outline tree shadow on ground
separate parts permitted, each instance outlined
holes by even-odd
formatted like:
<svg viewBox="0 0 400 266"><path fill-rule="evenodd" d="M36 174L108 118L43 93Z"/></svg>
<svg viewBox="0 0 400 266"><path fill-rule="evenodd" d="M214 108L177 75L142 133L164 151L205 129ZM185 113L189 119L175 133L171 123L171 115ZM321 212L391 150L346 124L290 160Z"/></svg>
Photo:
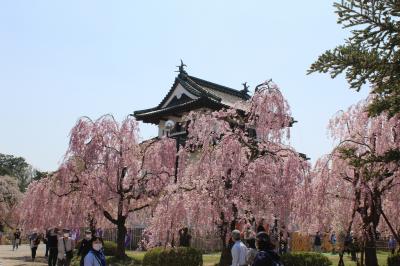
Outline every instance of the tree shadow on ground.
<svg viewBox="0 0 400 266"><path fill-rule="evenodd" d="M12 260L24 262L32 262L32 258L29 256L18 256L16 257L2 257L2 259L7 260ZM37 263L43 263L47 264L47 259L43 257L37 257L34 262ZM19 265L15 265L18 266L26 266L26 264L21 264Z"/></svg>

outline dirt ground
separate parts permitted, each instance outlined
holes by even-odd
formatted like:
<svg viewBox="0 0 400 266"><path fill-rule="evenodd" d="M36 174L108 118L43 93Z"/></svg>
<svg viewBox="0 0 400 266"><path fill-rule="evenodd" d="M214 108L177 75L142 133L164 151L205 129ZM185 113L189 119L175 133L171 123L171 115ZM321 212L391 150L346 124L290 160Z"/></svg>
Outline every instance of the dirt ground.
<svg viewBox="0 0 400 266"><path fill-rule="evenodd" d="M45 252L45 245L40 244L37 251L37 256L35 262L32 262L31 257L31 251L29 245L23 245L18 248L18 250L13 251L11 245L0 245L0 266L43 266L48 264L44 256Z"/></svg>

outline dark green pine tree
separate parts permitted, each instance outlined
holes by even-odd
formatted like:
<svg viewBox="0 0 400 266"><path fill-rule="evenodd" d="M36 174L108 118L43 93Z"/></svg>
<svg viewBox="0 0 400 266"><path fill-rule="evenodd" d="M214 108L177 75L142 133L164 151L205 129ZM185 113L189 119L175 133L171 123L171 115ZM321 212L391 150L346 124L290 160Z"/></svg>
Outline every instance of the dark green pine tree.
<svg viewBox="0 0 400 266"><path fill-rule="evenodd" d="M11 176L17 179L19 188L21 192L25 191L31 180L32 176L32 168L26 161L23 157L17 157L12 155L0 154L0 176L7 175Z"/></svg>
<svg viewBox="0 0 400 266"><path fill-rule="evenodd" d="M343 1L334 3L335 12L338 16L338 23L351 30L351 36L345 42L345 43L325 52L313 63L308 71L308 74L315 72L330 73L332 79L344 72L351 89L359 91L364 85L371 86L371 93L377 97L369 106L369 114L372 116L378 115L383 112L387 112L391 117L400 112L400 0L341 0Z"/></svg>

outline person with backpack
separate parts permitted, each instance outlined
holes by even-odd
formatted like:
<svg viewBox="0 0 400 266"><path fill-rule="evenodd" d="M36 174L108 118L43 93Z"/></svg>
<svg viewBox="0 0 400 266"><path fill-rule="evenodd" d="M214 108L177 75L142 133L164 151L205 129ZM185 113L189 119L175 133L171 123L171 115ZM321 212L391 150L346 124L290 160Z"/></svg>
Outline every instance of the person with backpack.
<svg viewBox="0 0 400 266"><path fill-rule="evenodd" d="M57 262L57 266L69 266L73 257L74 243L74 242L70 236L70 230L68 229L63 229L63 235L58 240L58 251Z"/></svg>
<svg viewBox="0 0 400 266"><path fill-rule="evenodd" d="M105 256L103 250L103 242L101 238L96 236L94 236L92 240L92 245L90 250L84 259L84 266L106 266Z"/></svg>
<svg viewBox="0 0 400 266"><path fill-rule="evenodd" d="M320 253L321 253L321 248L322 244L321 235L319 231L318 231L315 236L314 241L314 251Z"/></svg>
<svg viewBox="0 0 400 266"><path fill-rule="evenodd" d="M87 254L88 254L92 247L92 233L90 230L86 230L85 233L85 237L81 242L79 247L78 256L81 256L80 262L80 266L84 266L84 259Z"/></svg>
<svg viewBox="0 0 400 266"><path fill-rule="evenodd" d="M281 263L279 255L274 251L275 247L272 242L269 236L266 232L258 232L256 238L256 244L258 251L255 258L253 263L252 266L283 266L283 264Z"/></svg>

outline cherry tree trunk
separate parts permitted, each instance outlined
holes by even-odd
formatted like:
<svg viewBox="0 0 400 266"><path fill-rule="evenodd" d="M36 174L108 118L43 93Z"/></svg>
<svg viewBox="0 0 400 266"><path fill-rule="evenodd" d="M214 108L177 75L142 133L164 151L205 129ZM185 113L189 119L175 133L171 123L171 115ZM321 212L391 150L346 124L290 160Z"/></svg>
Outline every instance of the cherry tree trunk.
<svg viewBox="0 0 400 266"><path fill-rule="evenodd" d="M220 260L218 265L221 266L230 266L232 262L232 258L230 250L229 245L230 244L226 243L227 235L227 228L226 223L223 222L221 226L220 224L220 230L221 250L221 255Z"/></svg>
<svg viewBox="0 0 400 266"><path fill-rule="evenodd" d="M232 262L232 257L230 247L225 245L223 249L222 248L221 257L218 265L221 266L230 266Z"/></svg>
<svg viewBox="0 0 400 266"><path fill-rule="evenodd" d="M222 221L220 225L219 226L220 230L221 250L221 255L220 260L218 265L221 266L230 266L232 262L232 257L231 255L229 243L227 243L228 223L229 222L225 221L225 216L223 212L221 212L220 217Z"/></svg>
<svg viewBox="0 0 400 266"><path fill-rule="evenodd" d="M228 243L226 243L228 231L228 227L227 229L228 224L224 222L223 223L221 227L222 228L221 233L221 239L222 249L221 256L219 264L219 266L230 266L232 263L232 258L231 249L233 245L234 244L232 239L230 237ZM232 232L235 228L236 227L237 215L238 210L234 204L233 203L232 209L234 214L234 218L230 223L230 231ZM221 218L224 218L224 215L222 214Z"/></svg>
<svg viewBox="0 0 400 266"><path fill-rule="evenodd" d="M127 231L125 224L125 219L121 220L118 220L117 227L117 251L115 255L117 258L122 259L126 258L125 247L125 238Z"/></svg>
<svg viewBox="0 0 400 266"><path fill-rule="evenodd" d="M368 266L378 266L377 255L376 247L376 243L373 230L375 229L371 226L369 226L367 231L366 234L368 234L367 240L365 242L365 265Z"/></svg>

